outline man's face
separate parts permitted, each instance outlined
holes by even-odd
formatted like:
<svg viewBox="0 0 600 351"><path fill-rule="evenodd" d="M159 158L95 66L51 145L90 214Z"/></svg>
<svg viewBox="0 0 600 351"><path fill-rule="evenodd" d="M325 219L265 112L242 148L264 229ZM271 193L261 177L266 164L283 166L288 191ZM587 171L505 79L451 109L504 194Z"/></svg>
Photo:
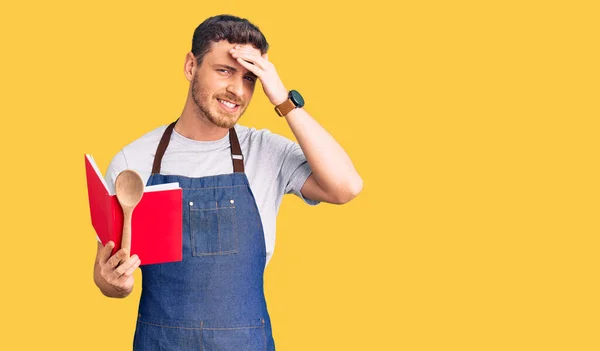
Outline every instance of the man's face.
<svg viewBox="0 0 600 351"><path fill-rule="evenodd" d="M191 92L194 102L210 122L222 128L231 128L237 122L248 106L253 94L257 77L238 63L228 51L236 45L224 40L212 44L212 49L205 55L192 80ZM259 55L261 51L253 48Z"/></svg>

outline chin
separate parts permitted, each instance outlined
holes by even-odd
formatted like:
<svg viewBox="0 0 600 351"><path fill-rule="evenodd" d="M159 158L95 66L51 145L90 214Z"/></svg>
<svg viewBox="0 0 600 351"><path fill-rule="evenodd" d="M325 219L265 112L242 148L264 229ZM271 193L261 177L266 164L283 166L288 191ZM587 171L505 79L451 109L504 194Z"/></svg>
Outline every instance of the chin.
<svg viewBox="0 0 600 351"><path fill-rule="evenodd" d="M231 117L233 118L223 117L217 118L211 117L210 120L212 123L222 128L226 128L229 129L235 125L240 118L242 116L237 116L239 117Z"/></svg>

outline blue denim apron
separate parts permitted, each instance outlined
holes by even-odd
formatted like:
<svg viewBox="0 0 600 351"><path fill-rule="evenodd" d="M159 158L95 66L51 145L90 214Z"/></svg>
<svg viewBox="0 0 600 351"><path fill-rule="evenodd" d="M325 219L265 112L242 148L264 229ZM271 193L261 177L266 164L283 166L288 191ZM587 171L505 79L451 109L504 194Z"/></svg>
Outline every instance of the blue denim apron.
<svg viewBox="0 0 600 351"><path fill-rule="evenodd" d="M172 122L164 133L156 153L152 174L148 181L148 185L178 182L183 190L183 245L182 262L177 262L142 266L142 290L133 347L135 351L165 350L240 351L274 351L275 347L263 289L263 277L266 260L266 249L261 219L243 167L242 154L234 128L229 131L234 169L234 173L230 174L196 178L160 174L160 164L176 122Z"/></svg>

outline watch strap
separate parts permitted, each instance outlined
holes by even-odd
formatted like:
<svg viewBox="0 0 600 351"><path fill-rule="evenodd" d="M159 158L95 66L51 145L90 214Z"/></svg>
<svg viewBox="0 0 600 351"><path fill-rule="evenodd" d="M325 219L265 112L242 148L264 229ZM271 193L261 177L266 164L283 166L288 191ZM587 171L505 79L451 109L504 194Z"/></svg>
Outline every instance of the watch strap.
<svg viewBox="0 0 600 351"><path fill-rule="evenodd" d="M277 114L281 117L285 116L286 115L295 108L296 108L296 105L289 99L286 100L286 101L279 105L275 107L275 110Z"/></svg>

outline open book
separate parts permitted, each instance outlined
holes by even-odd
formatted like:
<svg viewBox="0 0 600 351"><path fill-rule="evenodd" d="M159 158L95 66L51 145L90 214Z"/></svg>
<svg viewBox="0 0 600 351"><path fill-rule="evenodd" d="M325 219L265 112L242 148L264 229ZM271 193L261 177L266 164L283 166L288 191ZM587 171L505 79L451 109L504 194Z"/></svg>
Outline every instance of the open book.
<svg viewBox="0 0 600 351"><path fill-rule="evenodd" d="M141 261L141 265L182 261L182 190L177 182L158 185L146 186L141 200L133 211L131 227L131 250L130 255L137 254ZM92 224L103 246L109 241L115 242L114 255L120 248L123 225L123 214L122 209L115 194L110 192L108 187L92 156L85 153L85 161L87 185L91 219Z"/></svg>

